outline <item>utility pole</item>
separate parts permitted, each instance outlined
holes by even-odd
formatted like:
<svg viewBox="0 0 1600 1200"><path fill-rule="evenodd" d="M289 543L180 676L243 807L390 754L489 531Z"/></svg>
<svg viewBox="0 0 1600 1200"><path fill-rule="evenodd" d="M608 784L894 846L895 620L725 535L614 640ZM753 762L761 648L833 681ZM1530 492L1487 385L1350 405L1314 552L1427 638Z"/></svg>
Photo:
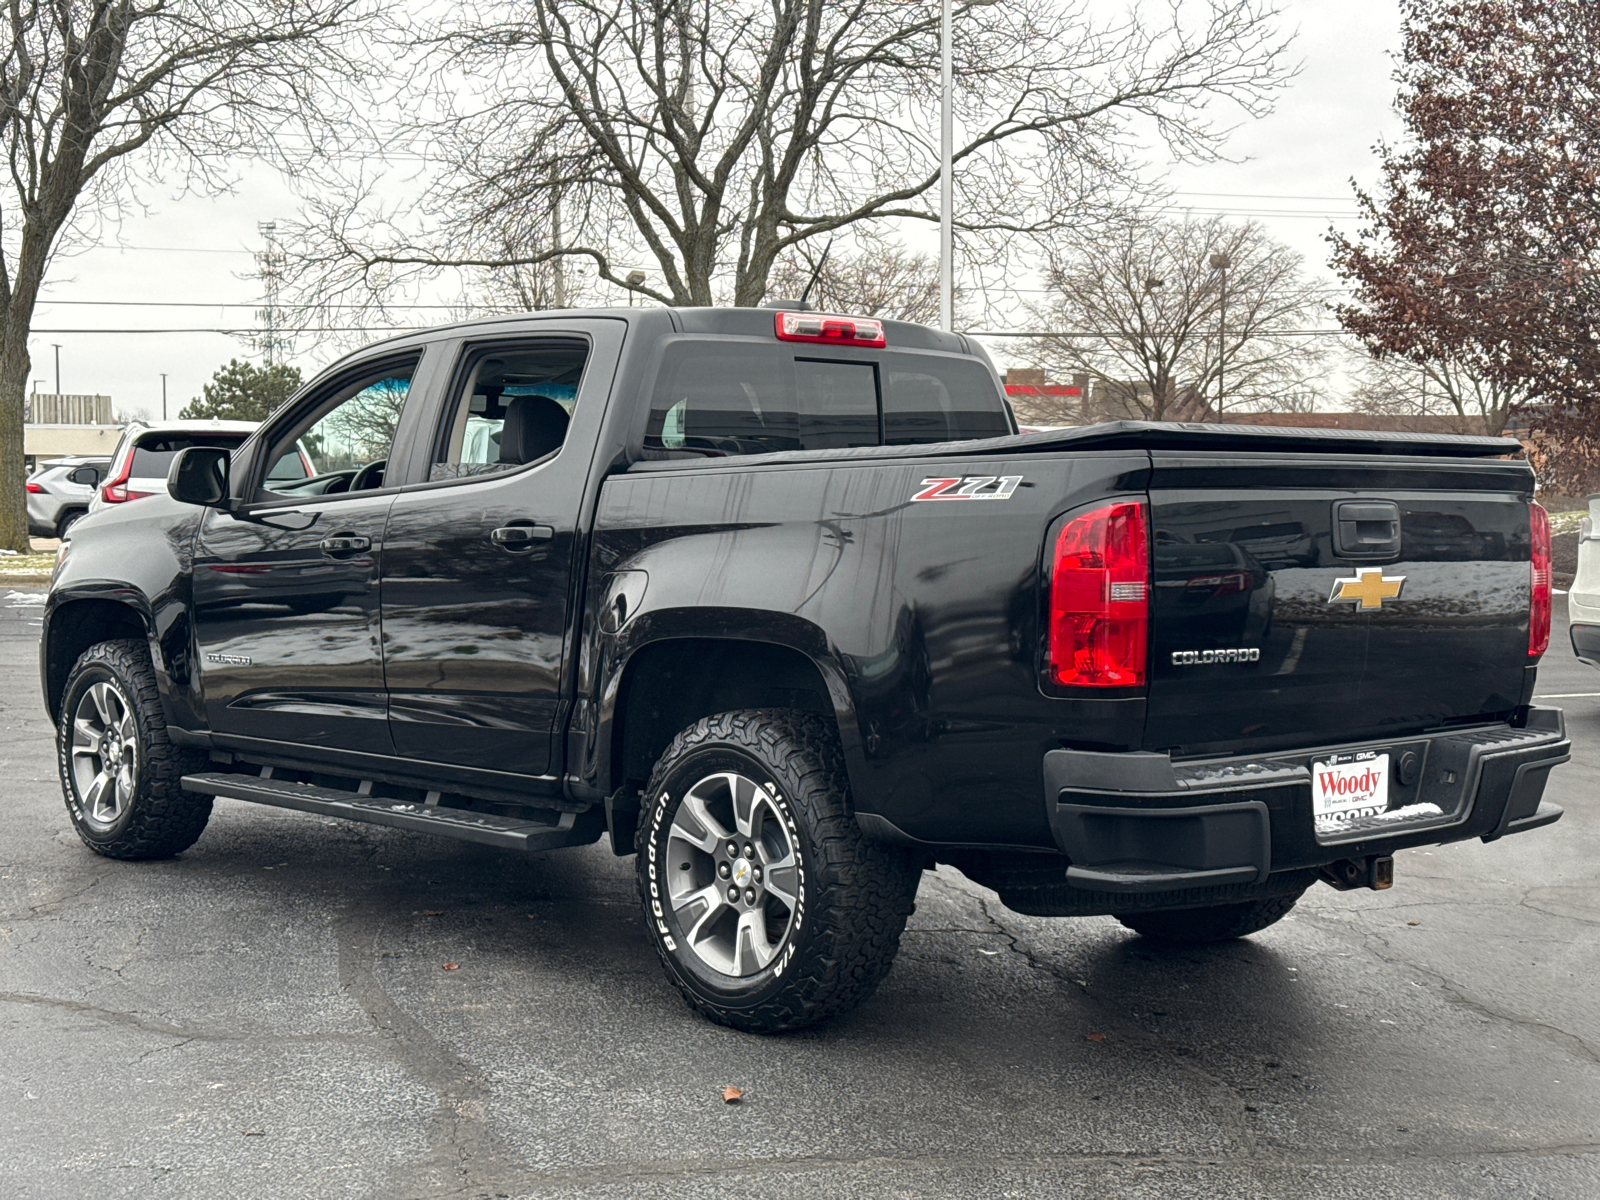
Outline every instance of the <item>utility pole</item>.
<svg viewBox="0 0 1600 1200"><path fill-rule="evenodd" d="M164 422L168 419L167 411L167 373L161 373L162 387L162 418Z"/></svg>
<svg viewBox="0 0 1600 1200"><path fill-rule="evenodd" d="M941 49L941 103L940 126L941 149L940 198L940 327L946 331L953 331L953 48L952 40L953 0L942 0Z"/></svg>
<svg viewBox="0 0 1600 1200"><path fill-rule="evenodd" d="M61 394L60 354L61 344L52 344L55 354L55 391L57 395Z"/></svg>
<svg viewBox="0 0 1600 1200"><path fill-rule="evenodd" d="M1226 292L1226 272L1232 261L1227 253L1219 251L1210 254L1209 265L1220 272L1219 309L1218 380L1217 411L1219 416L1223 410L1224 396L1224 380L1226 353L1225 332Z"/></svg>
<svg viewBox="0 0 1600 1200"><path fill-rule="evenodd" d="M558 253L551 259L552 275L552 299L557 310L566 308L566 286L563 257ZM558 190L552 190L551 231L552 250L560 252L562 244L561 209L562 193ZM552 166L552 179L556 169Z"/></svg>
<svg viewBox="0 0 1600 1200"><path fill-rule="evenodd" d="M264 307L256 311L263 330L257 342L263 353L265 365L270 368L278 361L280 348L285 340L279 336L283 315L278 306L279 290L286 258L278 245L276 221L258 223L258 230L265 242L265 249L255 255L264 295Z"/></svg>

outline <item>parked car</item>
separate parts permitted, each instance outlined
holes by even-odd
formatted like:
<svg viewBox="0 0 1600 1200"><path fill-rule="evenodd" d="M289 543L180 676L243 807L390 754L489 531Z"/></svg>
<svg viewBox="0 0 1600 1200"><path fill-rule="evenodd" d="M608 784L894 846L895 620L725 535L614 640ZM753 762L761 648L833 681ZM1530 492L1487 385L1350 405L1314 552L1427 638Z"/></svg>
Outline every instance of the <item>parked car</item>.
<svg viewBox="0 0 1600 1200"><path fill-rule="evenodd" d="M787 311L644 308L528 314L404 335L340 360L232 452L200 440L173 455L162 495L92 513L73 531L44 605L40 668L70 823L94 852L127 860L175 855L200 837L217 795L533 852L605 840L635 861L642 916L670 980L699 1013L745 1031L791 1030L858 1005L890 968L924 868L952 864L1019 912L1045 916L1110 914L1148 938L1195 943L1247 935L1277 922L1318 879L1338 888L1390 886L1399 849L1522 833L1558 820L1544 783L1569 752L1561 711L1530 702L1550 626L1550 529L1514 440L1129 421L1019 436L990 362L966 337L894 321ZM1402 562L1402 511L1459 511L1485 539L1473 561ZM1325 553L1314 566L1267 566L1236 531L1292 522ZM278 469L305 444L344 481L340 493L306 495ZM1481 576L1506 601L1464 612L1438 598Z"/></svg>
<svg viewBox="0 0 1600 1200"><path fill-rule="evenodd" d="M1580 520L1576 571L1568 593L1569 635L1576 658L1589 665L1600 667L1600 495L1587 497L1588 511Z"/></svg>
<svg viewBox="0 0 1600 1200"><path fill-rule="evenodd" d="M111 460L103 457L67 456L41 464L25 485L28 528L31 537L64 537L73 524L86 513Z"/></svg>
<svg viewBox="0 0 1600 1200"><path fill-rule="evenodd" d="M129 424L114 449L109 471L89 506L91 512L113 505L164 493L171 464L182 450L198 445L232 450L242 444L259 426L258 422L212 419ZM296 454L286 454L274 467L273 482L289 483L304 481L316 474L311 458L302 445Z"/></svg>

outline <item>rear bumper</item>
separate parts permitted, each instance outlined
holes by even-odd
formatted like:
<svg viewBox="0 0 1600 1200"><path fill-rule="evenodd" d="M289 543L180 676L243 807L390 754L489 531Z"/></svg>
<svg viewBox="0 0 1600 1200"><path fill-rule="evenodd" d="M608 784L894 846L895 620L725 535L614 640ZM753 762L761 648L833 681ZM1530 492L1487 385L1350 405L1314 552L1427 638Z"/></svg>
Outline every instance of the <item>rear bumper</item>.
<svg viewBox="0 0 1600 1200"><path fill-rule="evenodd" d="M1581 624L1575 623L1570 626L1570 636L1575 655L1580 661L1593 666L1600 666L1600 624Z"/></svg>
<svg viewBox="0 0 1600 1200"><path fill-rule="evenodd" d="M1118 754L1065 750L1047 752L1044 762L1046 804L1056 843L1071 862L1066 877L1075 887L1098 892L1146 894L1203 887L1264 883L1270 874L1393 853L1402 848L1478 838L1486 841L1553 823L1563 812L1542 798L1550 769L1571 757L1559 709L1531 708L1524 729L1502 725L1450 731L1397 740L1322 747L1280 754L1175 764L1166 754ZM1439 814L1319 835L1313 824L1310 763L1329 755L1363 750L1415 754L1417 765L1410 784L1395 783L1393 804L1433 804Z"/></svg>

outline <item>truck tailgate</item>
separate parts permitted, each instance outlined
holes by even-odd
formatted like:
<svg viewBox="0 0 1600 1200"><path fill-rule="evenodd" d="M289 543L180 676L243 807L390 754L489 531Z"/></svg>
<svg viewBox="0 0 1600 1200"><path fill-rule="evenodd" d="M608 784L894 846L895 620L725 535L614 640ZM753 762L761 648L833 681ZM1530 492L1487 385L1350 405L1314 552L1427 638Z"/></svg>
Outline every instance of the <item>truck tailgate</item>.
<svg viewBox="0 0 1600 1200"><path fill-rule="evenodd" d="M1187 755L1224 754L1409 733L1480 718L1500 719L1523 702L1531 597L1529 474L1521 463L1410 458L1156 452L1150 486L1153 575L1147 748Z"/></svg>

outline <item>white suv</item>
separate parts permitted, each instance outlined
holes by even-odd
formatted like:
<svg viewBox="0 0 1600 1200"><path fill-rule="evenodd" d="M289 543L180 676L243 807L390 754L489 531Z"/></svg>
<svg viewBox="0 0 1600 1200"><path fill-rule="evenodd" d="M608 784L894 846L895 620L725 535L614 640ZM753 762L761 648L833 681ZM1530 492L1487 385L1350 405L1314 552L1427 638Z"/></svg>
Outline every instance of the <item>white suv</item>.
<svg viewBox="0 0 1600 1200"><path fill-rule="evenodd" d="M1578 545L1576 574L1568 592L1568 612L1572 645L1577 658L1591 665L1600 667L1600 495L1588 497L1589 513L1581 518Z"/></svg>
<svg viewBox="0 0 1600 1200"><path fill-rule="evenodd" d="M193 446L220 446L231 450L241 445L258 426L258 422L213 419L129 425L116 446L107 476L89 506L91 514L111 504L122 503L165 492L168 472L178 452ZM275 464L269 479L276 483L290 483L311 477L316 472L303 446L296 455L286 455Z"/></svg>

